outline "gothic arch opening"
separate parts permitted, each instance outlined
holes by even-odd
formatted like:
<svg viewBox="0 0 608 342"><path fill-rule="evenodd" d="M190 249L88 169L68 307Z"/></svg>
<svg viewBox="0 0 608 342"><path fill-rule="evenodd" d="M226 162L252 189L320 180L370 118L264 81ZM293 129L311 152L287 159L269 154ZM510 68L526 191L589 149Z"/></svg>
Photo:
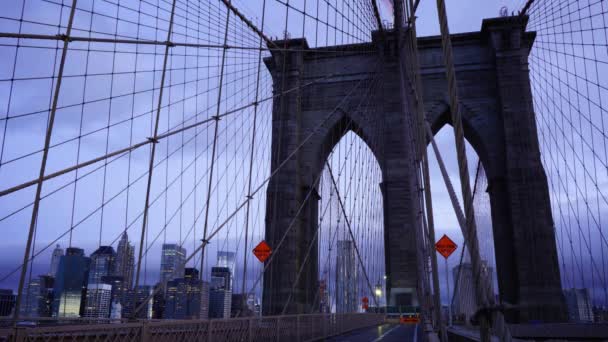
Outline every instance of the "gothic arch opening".
<svg viewBox="0 0 608 342"><path fill-rule="evenodd" d="M368 144L361 137L361 130L344 120L328 138L328 142L335 142L325 158L318 187L319 196L319 242L318 250L319 288L320 296L318 303L320 312L362 312L365 308L362 299L367 296L369 302L366 306L385 305L386 281L384 259L384 219L382 193L380 187L382 176L380 165Z"/></svg>
<svg viewBox="0 0 608 342"><path fill-rule="evenodd" d="M472 314L477 310L474 300L473 282L469 251L465 246L464 239L445 185L433 148L429 145L427 149L429 160L436 238L438 239L445 234L457 243L458 249L447 259L447 270L445 261L439 255L438 266L440 275L440 284L442 299L442 305L452 305L452 313L455 320L464 323L470 319ZM474 198L475 218L481 258L488 276L491 280L493 294L498 293L497 268L495 257L495 244L491 213L490 198L487 192L488 184L483 163L480 158L474 145L465 138L471 188ZM450 172L449 176L459 201L461 208L463 208L458 167L454 144L454 137L452 125L447 124L436 131L434 138L437 144L446 167ZM445 280L445 271L448 271L449 286ZM448 301L448 285L450 297Z"/></svg>

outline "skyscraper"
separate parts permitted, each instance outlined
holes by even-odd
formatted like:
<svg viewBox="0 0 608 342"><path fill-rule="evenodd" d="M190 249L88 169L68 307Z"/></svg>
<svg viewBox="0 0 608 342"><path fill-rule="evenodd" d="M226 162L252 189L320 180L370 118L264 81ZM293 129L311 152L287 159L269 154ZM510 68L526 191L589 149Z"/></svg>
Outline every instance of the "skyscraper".
<svg viewBox="0 0 608 342"><path fill-rule="evenodd" d="M152 318L154 302L153 303L153 298L148 298L153 294L154 288L149 285L139 285L138 287L131 291L132 295L130 301L132 304L132 312L136 311L141 305L141 309L137 311L135 317L143 319L150 319Z"/></svg>
<svg viewBox="0 0 608 342"><path fill-rule="evenodd" d="M52 254L50 267L49 274L50 275L54 277L55 277L59 266L60 257L64 255L64 250L59 246L61 245L57 244L55 249L54 249Z"/></svg>
<svg viewBox="0 0 608 342"><path fill-rule="evenodd" d="M176 244L163 244L162 248L161 263L160 276L160 280L161 284L165 287L167 282L176 278L184 277L184 263L186 256L186 250L182 247Z"/></svg>
<svg viewBox="0 0 608 342"><path fill-rule="evenodd" d="M339 240L337 244L336 277L336 313L349 313L358 311L358 304L359 302L357 298L358 280L358 269L356 259L354 244L352 240Z"/></svg>
<svg viewBox="0 0 608 342"><path fill-rule="evenodd" d="M232 293L231 289L232 287L231 281L232 277L229 267L212 267L211 272L210 292L209 301L209 318L229 318L230 316Z"/></svg>
<svg viewBox="0 0 608 342"><path fill-rule="evenodd" d="M122 310L127 304L127 298L128 300L127 291L128 291L125 287L124 282L125 284L123 277L114 275L108 276L101 276L101 283L106 284L111 286L111 300L112 306L116 302L120 303L121 315L122 317Z"/></svg>
<svg viewBox="0 0 608 342"><path fill-rule="evenodd" d="M106 276L113 275L115 272L115 268L116 254L112 246L100 246L96 251L91 254L90 259L90 269L89 273L88 284L102 284L101 277Z"/></svg>
<svg viewBox="0 0 608 342"><path fill-rule="evenodd" d="M54 289L55 277L48 275L40 275L40 291L38 307L38 313L39 317L52 317L53 312L52 310L54 299Z"/></svg>
<svg viewBox="0 0 608 342"><path fill-rule="evenodd" d="M109 317L112 300L112 286L108 284L96 283L87 285L86 300L83 315L84 317L95 318L107 318Z"/></svg>
<svg viewBox="0 0 608 342"><path fill-rule="evenodd" d="M126 230L122 236L118 244L117 250L115 271L115 275L124 278L124 288L131 289L133 286L134 264L134 246L128 242L128 236Z"/></svg>
<svg viewBox="0 0 608 342"><path fill-rule="evenodd" d="M210 286L209 282L202 281L201 285L201 289L200 296L201 297L200 304L200 311L199 318L202 319L208 319L209 317L209 302L210 290Z"/></svg>
<svg viewBox="0 0 608 342"><path fill-rule="evenodd" d="M66 254L60 258L57 274L54 285L53 317L79 317L84 309L84 302L83 297L86 293L89 275L90 259L84 256L84 249L71 247L66 250Z"/></svg>
<svg viewBox="0 0 608 342"><path fill-rule="evenodd" d="M41 290L40 278L32 278L26 287L24 294L24 298L20 308L20 315L23 317L38 317L38 309Z"/></svg>
<svg viewBox="0 0 608 342"><path fill-rule="evenodd" d="M234 252L224 251L218 251L217 254L217 266L220 267L228 267L230 270L231 274L234 274L235 258L235 254Z"/></svg>

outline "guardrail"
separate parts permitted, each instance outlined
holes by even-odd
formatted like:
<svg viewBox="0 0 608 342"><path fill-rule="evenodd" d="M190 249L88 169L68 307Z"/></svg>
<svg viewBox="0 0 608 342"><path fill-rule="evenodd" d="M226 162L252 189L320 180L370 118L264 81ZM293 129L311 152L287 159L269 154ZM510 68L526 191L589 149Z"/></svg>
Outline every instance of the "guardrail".
<svg viewBox="0 0 608 342"><path fill-rule="evenodd" d="M258 341L281 342L297 342L314 341L341 334L357 329L381 324L384 320L384 315L378 314L361 313L359 314L317 314L255 317L209 320L184 320L140 321L129 323L90 324L78 325L64 325L40 327L26 327L8 328L0 330L0 337L6 341L26 342L76 341L83 342L103 341L128 342L135 341L156 342L201 341L249 342Z"/></svg>

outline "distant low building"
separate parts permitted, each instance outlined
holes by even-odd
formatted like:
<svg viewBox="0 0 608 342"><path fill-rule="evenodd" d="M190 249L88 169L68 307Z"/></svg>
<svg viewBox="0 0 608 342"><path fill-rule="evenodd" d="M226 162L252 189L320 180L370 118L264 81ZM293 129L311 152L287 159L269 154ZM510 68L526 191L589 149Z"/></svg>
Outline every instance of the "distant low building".
<svg viewBox="0 0 608 342"><path fill-rule="evenodd" d="M588 289L585 288L581 289L575 289L573 288L564 290L564 295L568 311L569 317L570 322L594 322L594 317L591 301L589 295Z"/></svg>
<svg viewBox="0 0 608 342"><path fill-rule="evenodd" d="M35 277L31 279L24 291L23 296L22 303L20 309L20 317L30 317L34 318L39 316L39 302L41 290L40 278Z"/></svg>
<svg viewBox="0 0 608 342"><path fill-rule="evenodd" d="M231 317L249 317L254 316L254 311L249 308L247 301L247 297L242 294L232 294L231 303Z"/></svg>
<svg viewBox="0 0 608 342"><path fill-rule="evenodd" d="M54 289L55 277L48 275L40 275L40 291L38 305L38 313L39 317L52 317L53 313L53 305L55 294Z"/></svg>
<svg viewBox="0 0 608 342"><path fill-rule="evenodd" d="M122 315L122 308L127 306L128 297L128 293L126 285L123 277L114 275L107 275L101 277L101 283L111 286L111 303L119 302L121 309L121 317Z"/></svg>
<svg viewBox="0 0 608 342"><path fill-rule="evenodd" d="M167 319L198 319L201 314L201 297L202 283L200 279L198 270L194 268L185 268L184 277L171 280L167 282L165 310L162 316Z"/></svg>
<svg viewBox="0 0 608 342"><path fill-rule="evenodd" d="M118 300L114 300L111 305L110 314L110 319L119 321L122 317L122 306Z"/></svg>
<svg viewBox="0 0 608 342"><path fill-rule="evenodd" d="M109 318L112 299L112 286L108 284L95 283L97 284L88 284L87 288L85 306L83 314L83 317L94 318Z"/></svg>
<svg viewBox="0 0 608 342"><path fill-rule="evenodd" d="M356 255L354 242L350 240L341 240L337 242L335 290L336 308L336 313L350 313L357 312L359 308L359 299L357 298L358 290L358 267L356 259Z"/></svg>
<svg viewBox="0 0 608 342"><path fill-rule="evenodd" d="M594 322L599 323L604 323L608 322L608 307L604 306L594 306L592 310L593 310L594 318Z"/></svg>
<svg viewBox="0 0 608 342"><path fill-rule="evenodd" d="M153 296L154 287L149 285L140 285L130 292L131 296L129 302L132 307L130 314L132 315L137 310L135 317L142 319L151 319L153 314L153 308L154 304L153 300ZM141 308L138 310L136 309Z"/></svg>
<svg viewBox="0 0 608 342"><path fill-rule="evenodd" d="M0 289L0 316L3 316L2 317L11 315L13 312L15 305L16 298L13 292L13 290L7 289Z"/></svg>

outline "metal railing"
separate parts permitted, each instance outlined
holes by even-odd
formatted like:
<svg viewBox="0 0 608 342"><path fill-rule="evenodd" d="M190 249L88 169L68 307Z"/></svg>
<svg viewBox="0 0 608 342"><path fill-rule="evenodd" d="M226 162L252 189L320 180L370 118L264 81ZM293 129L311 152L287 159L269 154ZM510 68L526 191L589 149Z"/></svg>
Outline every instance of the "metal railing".
<svg viewBox="0 0 608 342"><path fill-rule="evenodd" d="M341 334L357 329L382 324L385 316L381 314L317 314L238 318L230 319L204 320L184 320L142 321L123 323L64 325L40 327L25 327L9 328L0 330L0 340L21 342L48 341L113 341L117 342L124 341L168 342L183 341L237 341L241 342L264 341L278 342L282 341L295 342L314 341Z"/></svg>

